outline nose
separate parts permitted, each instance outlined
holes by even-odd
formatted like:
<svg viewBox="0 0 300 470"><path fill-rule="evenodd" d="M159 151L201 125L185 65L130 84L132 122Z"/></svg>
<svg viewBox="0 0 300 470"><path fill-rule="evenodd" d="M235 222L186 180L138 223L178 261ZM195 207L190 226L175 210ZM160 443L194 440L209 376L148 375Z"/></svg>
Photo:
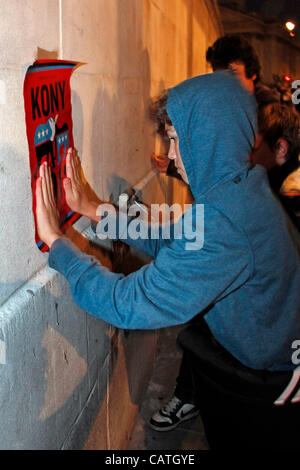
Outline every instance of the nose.
<svg viewBox="0 0 300 470"><path fill-rule="evenodd" d="M168 153L168 157L170 160L174 160L176 159L176 155L175 146L174 140L170 140L170 144Z"/></svg>

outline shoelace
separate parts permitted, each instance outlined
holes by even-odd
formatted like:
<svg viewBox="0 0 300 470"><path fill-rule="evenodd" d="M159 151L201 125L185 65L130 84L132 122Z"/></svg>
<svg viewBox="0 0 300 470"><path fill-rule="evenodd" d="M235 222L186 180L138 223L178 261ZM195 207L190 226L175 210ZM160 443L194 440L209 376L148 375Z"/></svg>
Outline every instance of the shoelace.
<svg viewBox="0 0 300 470"><path fill-rule="evenodd" d="M167 415L169 415L176 411L177 411L178 408L181 402L181 400L176 397L173 397L169 402L168 404L163 407L162 411Z"/></svg>

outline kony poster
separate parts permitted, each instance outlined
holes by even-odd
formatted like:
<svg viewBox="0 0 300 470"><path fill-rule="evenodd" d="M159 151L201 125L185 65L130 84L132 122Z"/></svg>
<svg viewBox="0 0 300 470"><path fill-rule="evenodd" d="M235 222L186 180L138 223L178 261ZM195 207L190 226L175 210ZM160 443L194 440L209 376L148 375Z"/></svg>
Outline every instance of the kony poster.
<svg viewBox="0 0 300 470"><path fill-rule="evenodd" d="M58 60L38 60L28 68L24 82L24 99L27 139L28 139L30 167L31 171L31 184L33 200L33 211L35 223L35 240L38 247L42 252L48 251L48 246L40 240L37 233L35 188L41 164L46 161L51 169L52 179L57 208L59 212L60 227L63 232L81 216L71 211L66 202L63 187L63 180L66 175L66 157L69 146L74 148L71 97L70 78L73 71L83 63Z"/></svg>

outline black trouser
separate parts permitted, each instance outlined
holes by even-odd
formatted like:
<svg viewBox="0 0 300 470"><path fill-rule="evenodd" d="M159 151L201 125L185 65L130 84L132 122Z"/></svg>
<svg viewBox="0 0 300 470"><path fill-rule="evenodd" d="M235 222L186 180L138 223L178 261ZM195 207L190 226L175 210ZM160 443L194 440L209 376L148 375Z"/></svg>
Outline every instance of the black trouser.
<svg viewBox="0 0 300 470"><path fill-rule="evenodd" d="M244 366L221 347L207 336L207 330L204 334L192 326L189 332L184 332L179 335L178 342L184 350L183 358L175 392L176 396L186 402L193 403L199 406L202 420L204 425L206 436L210 449L251 449L298 450L300 446L300 403L293 404L289 400L282 406L274 405L274 401L279 397L290 381L293 372L281 372L257 371ZM190 350L196 337L202 344L196 348L196 354ZM300 382L295 390L299 388Z"/></svg>

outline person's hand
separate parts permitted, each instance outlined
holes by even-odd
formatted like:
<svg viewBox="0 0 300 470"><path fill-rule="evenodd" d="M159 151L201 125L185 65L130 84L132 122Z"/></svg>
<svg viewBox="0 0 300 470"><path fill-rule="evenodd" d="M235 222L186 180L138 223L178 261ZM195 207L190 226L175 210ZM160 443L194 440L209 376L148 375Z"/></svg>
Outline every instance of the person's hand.
<svg viewBox="0 0 300 470"><path fill-rule="evenodd" d="M63 181L64 188L66 196L66 201L69 207L75 212L77 212L90 218L96 221L96 211L100 201L96 202L90 199L88 185L84 180L81 164L79 157L76 150L69 148L67 153L66 162L66 174L67 176Z"/></svg>
<svg viewBox="0 0 300 470"><path fill-rule="evenodd" d="M167 155L163 154L159 155L157 155L154 153L151 154L151 159L153 164L159 172L166 172L168 168L170 161Z"/></svg>
<svg viewBox="0 0 300 470"><path fill-rule="evenodd" d="M59 227L59 214L56 206L50 169L46 162L40 167L39 176L36 183L36 211L37 231L40 238L50 248L53 242L57 239L63 237L63 235Z"/></svg>

